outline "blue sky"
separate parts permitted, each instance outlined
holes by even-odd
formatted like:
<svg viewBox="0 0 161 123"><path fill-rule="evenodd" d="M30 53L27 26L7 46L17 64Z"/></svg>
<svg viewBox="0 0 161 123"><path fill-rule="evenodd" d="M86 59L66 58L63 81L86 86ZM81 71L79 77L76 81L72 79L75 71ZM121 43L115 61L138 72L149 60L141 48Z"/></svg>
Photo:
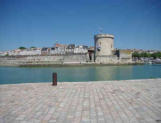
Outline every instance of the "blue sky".
<svg viewBox="0 0 161 123"><path fill-rule="evenodd" d="M156 49L161 50L161 0L0 0L0 50L6 50L18 48L19 46L23 46L27 47L34 46L39 47L48 46L50 47L54 45L54 43L63 43L67 44L71 43L88 45L90 46L94 45L93 38L94 34L100 33L100 29L104 33L114 34L115 38L115 48L128 49L126 48L149 49Z"/></svg>

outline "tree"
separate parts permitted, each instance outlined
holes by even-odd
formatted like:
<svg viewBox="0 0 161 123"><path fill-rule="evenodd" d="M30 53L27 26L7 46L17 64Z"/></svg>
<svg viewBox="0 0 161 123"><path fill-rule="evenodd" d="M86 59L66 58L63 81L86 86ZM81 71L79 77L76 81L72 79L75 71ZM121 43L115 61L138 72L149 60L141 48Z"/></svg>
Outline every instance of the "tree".
<svg viewBox="0 0 161 123"><path fill-rule="evenodd" d="M145 52L144 52L140 54L140 57L150 57L150 54Z"/></svg>
<svg viewBox="0 0 161 123"><path fill-rule="evenodd" d="M9 56L8 52L5 56Z"/></svg>
<svg viewBox="0 0 161 123"><path fill-rule="evenodd" d="M140 58L140 54L138 52L134 52L133 54L132 52L132 57L135 57Z"/></svg>
<svg viewBox="0 0 161 123"><path fill-rule="evenodd" d="M154 59L159 58L161 58L161 52L158 52L150 54L151 53L146 52L138 53L139 52L134 52L132 55L132 57L137 57L138 58L142 57L147 58L153 57Z"/></svg>
<svg viewBox="0 0 161 123"><path fill-rule="evenodd" d="M27 48L23 46L22 46L17 49L22 49L22 50Z"/></svg>
<svg viewBox="0 0 161 123"><path fill-rule="evenodd" d="M159 58L161 58L161 52L157 52L155 53L154 53L151 55L154 59Z"/></svg>

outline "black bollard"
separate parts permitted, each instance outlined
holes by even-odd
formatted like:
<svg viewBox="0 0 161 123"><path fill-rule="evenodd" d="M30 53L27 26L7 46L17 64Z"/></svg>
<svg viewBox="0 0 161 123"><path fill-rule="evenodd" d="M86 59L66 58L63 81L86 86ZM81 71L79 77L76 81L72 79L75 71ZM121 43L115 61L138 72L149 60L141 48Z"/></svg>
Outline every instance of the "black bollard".
<svg viewBox="0 0 161 123"><path fill-rule="evenodd" d="M57 86L57 73L53 73L53 81L52 85L55 86Z"/></svg>

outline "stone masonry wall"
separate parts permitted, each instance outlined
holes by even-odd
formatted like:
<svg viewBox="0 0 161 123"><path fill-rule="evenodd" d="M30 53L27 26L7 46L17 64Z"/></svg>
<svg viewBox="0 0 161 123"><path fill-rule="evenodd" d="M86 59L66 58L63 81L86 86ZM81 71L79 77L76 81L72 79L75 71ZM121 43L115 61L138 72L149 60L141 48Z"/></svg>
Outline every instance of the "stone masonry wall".
<svg viewBox="0 0 161 123"><path fill-rule="evenodd" d="M0 65L11 65L15 66L20 65L30 65L34 64L32 65L47 64L57 64L72 63L85 63L88 59L87 55L86 54L82 54L80 55L67 55L51 56L19 56L15 57L14 55L14 57L12 56L0 57Z"/></svg>

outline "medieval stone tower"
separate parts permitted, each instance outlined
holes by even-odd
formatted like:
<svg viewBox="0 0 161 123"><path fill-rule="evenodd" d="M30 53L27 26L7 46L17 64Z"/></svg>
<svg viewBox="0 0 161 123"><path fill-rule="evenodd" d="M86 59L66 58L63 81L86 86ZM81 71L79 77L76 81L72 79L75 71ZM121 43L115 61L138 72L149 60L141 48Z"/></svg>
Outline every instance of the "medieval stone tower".
<svg viewBox="0 0 161 123"><path fill-rule="evenodd" d="M109 56L113 55L112 50L113 52L114 46L114 36L113 35L105 34L98 34L94 36L95 44L95 61L97 57L102 57Z"/></svg>

